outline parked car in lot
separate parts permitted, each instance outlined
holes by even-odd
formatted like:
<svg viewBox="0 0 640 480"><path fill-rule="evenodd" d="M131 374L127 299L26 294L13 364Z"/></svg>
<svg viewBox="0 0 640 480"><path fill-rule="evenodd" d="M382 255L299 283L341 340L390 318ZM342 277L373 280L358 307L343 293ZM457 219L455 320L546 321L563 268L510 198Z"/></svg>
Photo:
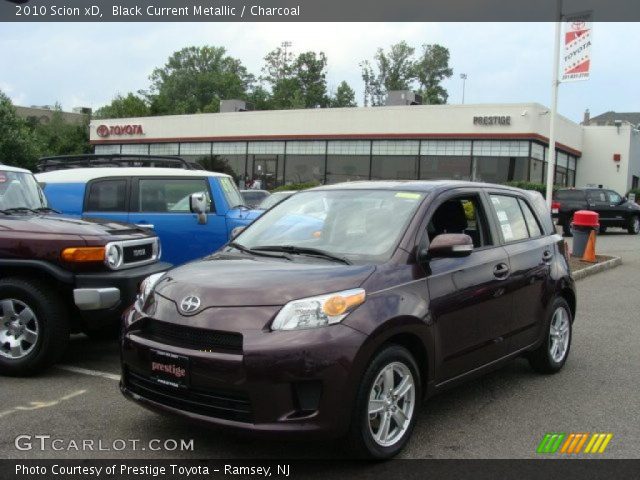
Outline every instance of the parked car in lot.
<svg viewBox="0 0 640 480"><path fill-rule="evenodd" d="M421 399L496 368L519 355L526 355L535 370L546 373L558 372L567 360L577 299L567 260L566 244L555 232L548 207L528 192L503 186L451 181L350 182L307 190L265 212L229 244L210 257L145 279L136 303L123 317L121 390L125 396L147 408L214 425L264 433L347 438L355 453L375 459L396 455L410 439ZM303 239L299 231L283 236L281 225L305 211L314 226Z"/></svg>
<svg viewBox="0 0 640 480"><path fill-rule="evenodd" d="M282 191L274 192L259 203L256 208L262 210L267 210L271 208L281 202L287 199L297 192L289 189L288 191Z"/></svg>
<svg viewBox="0 0 640 480"><path fill-rule="evenodd" d="M210 254L226 243L235 228L246 225L263 212L247 209L231 176L209 171L191 169L191 165L176 157L168 157L112 155L87 155L79 157L52 157L41 162L40 167L45 172L35 175L42 185L52 206L66 214L86 217L109 219L132 223L144 228L153 229L161 239L164 259L176 265ZM180 168L159 167L150 165L169 165L175 167L176 163Z"/></svg>
<svg viewBox="0 0 640 480"><path fill-rule="evenodd" d="M121 313L134 301L140 282L149 275L167 270L172 265L159 262L160 246L157 236L151 231L112 221L84 220L59 215L47 205L47 200L30 171L0 164L0 375L26 375L36 373L56 362L65 349L70 333L82 331L91 336L117 334Z"/></svg>
<svg viewBox="0 0 640 480"><path fill-rule="evenodd" d="M612 190L596 188L572 188L570 189L561 189L555 192L553 198L552 213L558 224L562 226L564 235L571 235L570 226L574 213L579 210L590 210L599 213L600 233L605 233L608 227L619 227L627 229L628 233L635 235L640 232L640 206Z"/></svg>
<svg viewBox="0 0 640 480"><path fill-rule="evenodd" d="M250 189L245 190L240 190L240 194L241 194L245 205L252 208L256 208L257 206L271 195L268 191L264 190Z"/></svg>

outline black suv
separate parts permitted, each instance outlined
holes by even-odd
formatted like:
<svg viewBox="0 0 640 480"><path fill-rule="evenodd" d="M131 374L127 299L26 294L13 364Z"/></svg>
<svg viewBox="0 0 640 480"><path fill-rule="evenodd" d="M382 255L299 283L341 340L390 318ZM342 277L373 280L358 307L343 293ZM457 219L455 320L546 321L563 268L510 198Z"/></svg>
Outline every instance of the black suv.
<svg viewBox="0 0 640 480"><path fill-rule="evenodd" d="M626 228L629 233L634 235L640 233L640 206L612 190L597 188L583 188L573 189L560 189L554 193L552 207L552 216L562 228L565 236L570 236L570 226L574 212L581 210L590 210L599 213L600 233L605 233L608 227L617 227Z"/></svg>

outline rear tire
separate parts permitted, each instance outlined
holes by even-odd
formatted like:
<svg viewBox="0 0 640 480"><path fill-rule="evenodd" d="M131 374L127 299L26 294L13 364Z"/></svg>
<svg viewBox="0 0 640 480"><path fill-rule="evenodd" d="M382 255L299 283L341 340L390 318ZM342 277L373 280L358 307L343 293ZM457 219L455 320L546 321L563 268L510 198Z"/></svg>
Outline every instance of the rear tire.
<svg viewBox="0 0 640 480"><path fill-rule="evenodd" d="M628 222L627 229L629 234L636 235L640 232L640 216L631 216Z"/></svg>
<svg viewBox="0 0 640 480"><path fill-rule="evenodd" d="M566 300L561 297L557 297L550 305L545 323L545 335L542 344L535 350L529 353L528 358L530 364L534 370L540 373L550 374L556 373L562 369L568 357L570 349L572 337L572 326L573 320L571 310Z"/></svg>
<svg viewBox="0 0 640 480"><path fill-rule="evenodd" d="M26 376L38 373L56 363L64 352L68 344L70 331L65 307L58 294L43 282L33 279L13 277L0 279L0 374L11 376Z"/></svg>
<svg viewBox="0 0 640 480"><path fill-rule="evenodd" d="M421 381L418 367L411 353L406 349L398 345L389 345L375 355L365 373L359 386L348 438L348 448L356 457L372 459L386 459L397 455L405 446L409 440L416 422L418 406L421 400Z"/></svg>

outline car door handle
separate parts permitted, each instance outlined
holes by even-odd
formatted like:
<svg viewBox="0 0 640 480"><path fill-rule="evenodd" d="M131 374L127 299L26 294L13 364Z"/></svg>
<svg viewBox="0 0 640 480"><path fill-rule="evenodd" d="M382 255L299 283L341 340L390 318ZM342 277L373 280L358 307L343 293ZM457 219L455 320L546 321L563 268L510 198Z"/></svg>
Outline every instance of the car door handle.
<svg viewBox="0 0 640 480"><path fill-rule="evenodd" d="M494 267L493 273L496 278L501 279L505 279L508 275L510 271L509 267L504 263L500 263Z"/></svg>
<svg viewBox="0 0 640 480"><path fill-rule="evenodd" d="M545 250L542 256L542 260L545 262L547 262L551 261L553 257L553 253L547 250L546 252Z"/></svg>
<svg viewBox="0 0 640 480"><path fill-rule="evenodd" d="M137 227L147 229L153 229L156 227L152 224L140 223L142 224L136 224Z"/></svg>

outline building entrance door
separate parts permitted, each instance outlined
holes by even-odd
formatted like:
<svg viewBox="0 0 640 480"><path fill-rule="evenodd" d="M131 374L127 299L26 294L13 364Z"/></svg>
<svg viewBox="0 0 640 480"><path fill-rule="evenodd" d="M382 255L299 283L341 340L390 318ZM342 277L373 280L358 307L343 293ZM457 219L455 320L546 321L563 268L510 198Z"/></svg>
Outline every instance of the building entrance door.
<svg viewBox="0 0 640 480"><path fill-rule="evenodd" d="M270 190L278 186L277 180L278 162L278 155L255 155L253 163L253 180L259 180L261 184L261 189Z"/></svg>

